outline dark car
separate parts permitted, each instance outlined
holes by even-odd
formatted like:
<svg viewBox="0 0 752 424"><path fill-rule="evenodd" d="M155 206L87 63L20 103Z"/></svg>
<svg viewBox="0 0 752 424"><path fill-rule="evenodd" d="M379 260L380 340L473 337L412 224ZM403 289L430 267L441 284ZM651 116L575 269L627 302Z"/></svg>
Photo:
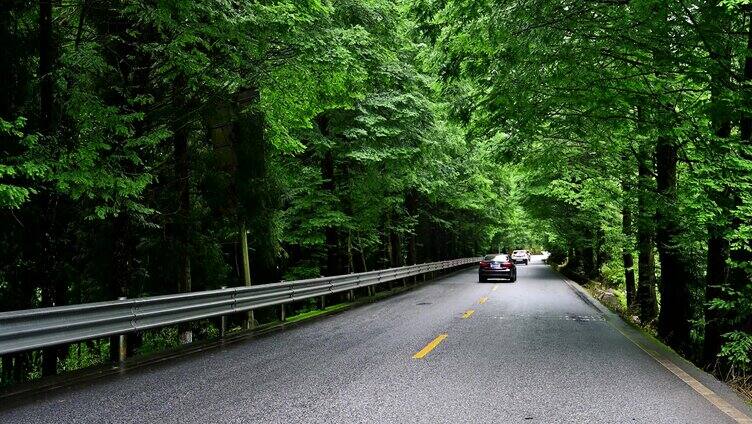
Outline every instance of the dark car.
<svg viewBox="0 0 752 424"><path fill-rule="evenodd" d="M510 259L508 255L504 254L495 254L485 256L479 264L479 282L485 282L490 278L502 278L510 280L512 282L516 281L517 277L516 265Z"/></svg>

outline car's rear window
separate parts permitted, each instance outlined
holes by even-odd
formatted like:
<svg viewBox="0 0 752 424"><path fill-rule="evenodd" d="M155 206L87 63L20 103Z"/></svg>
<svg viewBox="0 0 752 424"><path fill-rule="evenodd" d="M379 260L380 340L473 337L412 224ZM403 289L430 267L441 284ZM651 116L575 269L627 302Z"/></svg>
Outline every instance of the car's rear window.
<svg viewBox="0 0 752 424"><path fill-rule="evenodd" d="M508 260L506 255L500 255L496 254L498 255L486 255L484 258L485 261L494 261L503 262Z"/></svg>

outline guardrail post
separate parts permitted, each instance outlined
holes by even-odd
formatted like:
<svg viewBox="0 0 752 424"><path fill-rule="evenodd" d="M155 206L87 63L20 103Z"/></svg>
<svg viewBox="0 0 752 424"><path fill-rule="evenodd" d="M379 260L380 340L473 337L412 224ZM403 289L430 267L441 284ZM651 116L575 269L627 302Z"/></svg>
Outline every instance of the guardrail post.
<svg viewBox="0 0 752 424"><path fill-rule="evenodd" d="M221 315L220 320L220 338L223 339L225 338L227 326L227 319L226 315ZM221 289L223 290L227 289L227 286L222 286Z"/></svg>
<svg viewBox="0 0 752 424"><path fill-rule="evenodd" d="M245 320L245 329L250 330L254 328L255 324L255 319L254 312L255 311L251 310L247 312Z"/></svg>
<svg viewBox="0 0 752 424"><path fill-rule="evenodd" d="M323 296L320 296L320 309L322 309L322 310L326 308L325 295L321 295Z"/></svg>
<svg viewBox="0 0 752 424"><path fill-rule="evenodd" d="M120 334L118 338L118 359L119 367L123 369L127 356L127 344L126 334ZM127 297L119 297L118 300L127 300Z"/></svg>

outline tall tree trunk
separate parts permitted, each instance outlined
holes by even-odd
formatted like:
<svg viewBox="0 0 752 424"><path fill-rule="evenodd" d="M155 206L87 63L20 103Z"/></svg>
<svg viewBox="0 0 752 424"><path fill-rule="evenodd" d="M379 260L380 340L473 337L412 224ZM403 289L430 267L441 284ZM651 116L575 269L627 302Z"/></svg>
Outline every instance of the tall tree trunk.
<svg viewBox="0 0 752 424"><path fill-rule="evenodd" d="M250 259L248 241L248 229L244 219L242 217L239 231L242 262L243 279L244 285L249 288L252 284L251 276ZM246 314L244 328L249 330L255 327L255 315L254 310L249 310Z"/></svg>
<svg viewBox="0 0 752 424"><path fill-rule="evenodd" d="M52 0L39 0L39 62L40 96L40 128L44 136L50 136L50 132L53 126L53 98L54 82L52 74L52 68L54 52L52 28Z"/></svg>
<svg viewBox="0 0 752 424"><path fill-rule="evenodd" d="M752 13L748 12L745 12L745 17L748 21L747 34L747 53L745 58L743 79L746 82L752 81ZM752 114L747 111L743 111L740 121L740 138L744 141L748 142L752 141ZM752 106L752 96L747 87L744 93L744 106L748 107Z"/></svg>
<svg viewBox="0 0 752 424"><path fill-rule="evenodd" d="M672 133L675 129L676 114L674 105L659 96L659 104L655 111L659 124L658 129L661 133L656 140L656 190L660 207L656 208L656 239L661 265L661 277L659 283L661 298L661 305L658 326L658 333L669 345L683 351L689 343L691 310L689 287L690 274L677 238L681 229L679 223L679 208L677 204L678 155L679 147ZM671 15L667 2L655 2L654 20L658 25L655 29L655 36L660 42L653 44L653 55L657 79L666 83L661 85L662 89L669 89L672 82L668 75L675 70L676 65L670 47L674 42L675 35L669 31Z"/></svg>
<svg viewBox="0 0 752 424"><path fill-rule="evenodd" d="M622 155L623 173L621 182L622 192L622 232L624 239L624 243L622 247L622 258L624 269L626 297L627 308L631 311L636 307L636 287L634 267L634 258L633 254L634 246L634 233L632 212L633 212L632 206L633 199L632 192L632 188L634 184L633 177L634 174L633 165L626 154Z"/></svg>
<svg viewBox="0 0 752 424"><path fill-rule="evenodd" d="M725 329L724 314L717 310L710 308L709 302L714 299L721 298L723 294L722 287L726 284L729 270L726 262L729 255L729 247L722 228L711 224L708 230L708 244L705 294L706 304L704 311L705 317L705 324L703 344L703 358L705 363L710 365L716 361L722 345L722 335Z"/></svg>
<svg viewBox="0 0 752 424"><path fill-rule="evenodd" d="M249 245L254 248L250 252L251 277L255 283L269 283L278 281L279 277L277 266L278 250L273 230L274 211L279 209L280 197L273 178L269 177L269 152L265 129L265 115L254 106L239 115L234 128L238 165L236 182L240 195L238 215L246 220L249 237ZM253 103L257 104L260 99L258 90L254 89L241 93L239 103L241 109L247 104Z"/></svg>
<svg viewBox="0 0 752 424"><path fill-rule="evenodd" d="M128 296L128 289L130 278L133 274L132 261L134 254L130 237L130 219L127 212L123 212L114 219L111 225L110 235L112 241L111 264L109 284L109 296L110 300ZM119 349L120 337L116 335L109 338L109 351L110 361L115 362L119 360ZM127 348L132 349L133 344L129 342Z"/></svg>
<svg viewBox="0 0 752 424"><path fill-rule="evenodd" d="M589 280L593 279L597 273L596 269L595 257L595 253L593 245L594 240L591 233L587 239L586 244L581 250L582 264L582 276Z"/></svg>
<svg viewBox="0 0 752 424"><path fill-rule="evenodd" d="M415 221L415 227L409 236L408 240L407 263L411 265L417 264L417 231L419 226L418 205L419 200L417 191L414 189L410 189L406 196L406 207L408 215Z"/></svg>
<svg viewBox="0 0 752 424"><path fill-rule="evenodd" d="M361 243L360 249L358 251L359 256L361 260L362 268L362 272L367 272L368 270L368 265L366 259L366 255L364 247L363 247Z"/></svg>
<svg viewBox="0 0 752 424"><path fill-rule="evenodd" d="M339 245L339 240L337 228L333 226L328 226L325 230L325 241L327 258L326 275L336 275L341 274L340 270ZM323 189L334 195L335 194L334 167L334 160L331 150L327 150L322 160L322 173L324 178Z"/></svg>
<svg viewBox="0 0 752 424"><path fill-rule="evenodd" d="M238 225L238 239L241 257L239 273L245 286L250 286L253 281L267 283L278 281L279 277L276 265L277 253L272 234L272 216L270 211L276 208L274 188L268 177L267 150L264 126L265 119L262 113L254 107L260 100L259 89L252 87L239 90L232 99L218 102L207 114L208 133L216 160L226 175L228 187L225 204L220 205L222 212L232 215ZM245 328L252 328L255 322L253 311L249 311L245 321ZM255 248L250 252L251 245Z"/></svg>
<svg viewBox="0 0 752 424"><path fill-rule="evenodd" d="M730 228L728 215L733 207L732 187L725 187L723 192L710 191L710 197L720 212L708 226L708 231L704 313L705 321L702 358L705 365L714 366L717 361L723 341L722 334L726 332L728 327L728 317L719 310L710 307L711 300L724 297L723 287L728 283L729 269L728 262L729 256L729 243L725 235ZM728 139L731 134L731 123L727 116L723 102L730 78L728 71L731 67L731 47L726 41L717 50L711 53L713 67L711 71L711 102L712 108L711 117L716 136L720 139ZM718 25L719 30L728 30L729 20L724 6L719 5L710 8L707 19L711 25ZM724 145L713 149L716 154L720 151L724 157L730 153Z"/></svg>
<svg viewBox="0 0 752 424"><path fill-rule="evenodd" d="M326 264L326 274L328 276L341 274L340 269L339 247L338 232L336 227L332 226L328 226L325 230ZM322 189L334 196L336 195L335 170L334 156L331 149L327 148L323 155L321 162L321 171L323 179ZM329 123L329 119L324 116L320 116L317 121L321 134L325 137L330 137Z"/></svg>
<svg viewBox="0 0 752 424"><path fill-rule="evenodd" d="M661 297L661 307L657 333L672 346L680 350L685 350L689 341L691 312L689 285L690 278L684 253L678 243L677 238L681 230L678 222L677 189L677 177L678 147L672 138L659 136L656 149L657 189L661 206L656 212L656 238L661 264L661 278L659 286Z"/></svg>
<svg viewBox="0 0 752 424"><path fill-rule="evenodd" d="M352 239L352 231L348 229L347 238L347 273L355 273L355 266L353 250Z"/></svg>
<svg viewBox="0 0 752 424"><path fill-rule="evenodd" d="M174 230L177 258L177 284L178 292L183 293L190 292L192 283L191 278L190 247L190 227L189 223L191 206L190 187L190 166L188 136L188 130L182 126L175 129L173 137L175 178L176 178L176 190L178 205L175 221ZM188 325L179 325L179 336L181 343L192 343L192 333Z"/></svg>
<svg viewBox="0 0 752 424"><path fill-rule="evenodd" d="M641 146L638 159L638 197L637 230L638 256L638 273L637 302L640 320L645 324L651 321L657 316L657 305L655 285L654 233L654 208L651 195L652 189L652 177L651 170L653 162L652 155L647 146Z"/></svg>
<svg viewBox="0 0 752 424"><path fill-rule="evenodd" d="M752 146L752 115L749 111L752 107L752 89L748 86L752 80L752 10L745 8L745 17L748 21L747 34L747 51L744 64L744 78L745 84L742 89L742 102L744 109L740 121L740 137L742 145L740 150L740 155L746 166L742 174L736 177L746 182L752 180L749 169L752 165L752 156L748 153ZM728 283L733 290L741 291L747 286L752 278L748 266L752 261L752 238L733 240L732 247L729 254L732 265L729 270ZM734 328L752 332L751 316L746 317L737 317L742 324L738 325ZM743 222L739 216L735 216L732 221L732 231L744 231L741 227L748 223ZM733 195L736 211L745 206L741 195L737 193Z"/></svg>
<svg viewBox="0 0 752 424"><path fill-rule="evenodd" d="M40 132L48 143L52 143L54 96L54 82L52 74L54 55L54 49L52 19L52 1L46 0L39 0L39 73L40 95ZM42 360L42 376L48 376L57 374L57 361L58 351L56 347L43 349ZM55 298L59 290L56 283L57 278L53 275L51 280L46 279L42 287L42 300L43 306L50 306L55 305ZM49 247L44 247L40 250L45 261L54 261L54 258L49 257ZM49 195L45 195L41 201L46 209L52 207ZM53 241L48 240L40 242L44 245ZM45 232L50 231L45 228Z"/></svg>
<svg viewBox="0 0 752 424"><path fill-rule="evenodd" d="M344 245L340 250L342 257L339 261L340 273L351 273L355 272L354 258L353 254L352 237L352 231L348 227L347 234L344 240L340 240L340 245ZM352 216L353 212L352 201L350 193L343 193L341 203L342 211L348 216ZM348 164L344 163L341 168L341 175L340 180L345 188L350 186L350 168Z"/></svg>
<svg viewBox="0 0 752 424"><path fill-rule="evenodd" d="M243 282L246 287L251 287L251 279L250 264L248 243L248 239L247 235L248 231L247 226L244 220L242 220L239 232L240 234L240 240L242 261L243 277Z"/></svg>
<svg viewBox="0 0 752 424"><path fill-rule="evenodd" d="M402 254L400 238L398 234L393 230L389 230L389 238L390 250L389 248L390 256L390 263L391 267L398 267L402 265Z"/></svg>
<svg viewBox="0 0 752 424"><path fill-rule="evenodd" d="M625 243L622 249L622 255L625 277L626 299L628 308L631 309L635 306L636 298L635 276L634 269L634 258L632 252L632 216L631 209L628 204L624 204L622 211L622 231L625 238Z"/></svg>

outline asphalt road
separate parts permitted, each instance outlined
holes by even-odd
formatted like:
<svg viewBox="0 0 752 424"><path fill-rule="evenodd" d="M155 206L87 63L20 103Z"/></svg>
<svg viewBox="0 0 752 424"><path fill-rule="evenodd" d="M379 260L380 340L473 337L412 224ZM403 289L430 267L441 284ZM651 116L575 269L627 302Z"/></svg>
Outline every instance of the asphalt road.
<svg viewBox="0 0 752 424"><path fill-rule="evenodd" d="M410 292L264 337L61 391L9 408L0 406L0 423L135 422L141 423L360 422L605 423L723 423L735 422L622 334L547 266L538 262L518 266L518 282L478 282L475 268L450 276ZM725 398L735 396L706 374L698 378ZM423 348L442 335L433 350ZM412 357L421 351L426 355L419 360ZM736 397L731 403L746 408Z"/></svg>

